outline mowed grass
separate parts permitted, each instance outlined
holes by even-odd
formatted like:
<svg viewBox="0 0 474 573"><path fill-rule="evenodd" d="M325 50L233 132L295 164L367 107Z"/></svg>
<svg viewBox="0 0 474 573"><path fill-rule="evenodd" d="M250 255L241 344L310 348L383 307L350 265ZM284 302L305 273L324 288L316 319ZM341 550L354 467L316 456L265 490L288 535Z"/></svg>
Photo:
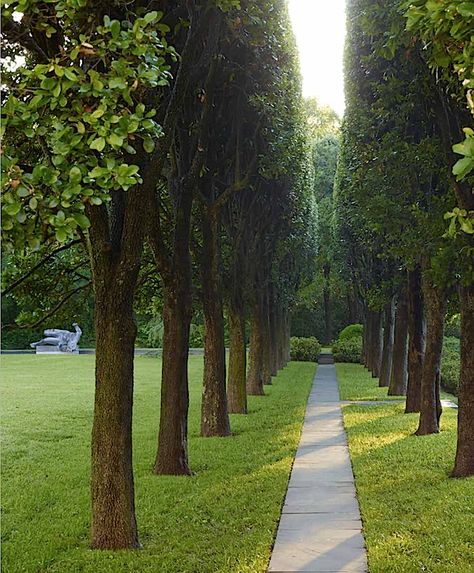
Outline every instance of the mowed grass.
<svg viewBox="0 0 474 573"><path fill-rule="evenodd" d="M249 573L266 571L294 454L298 444L307 398L315 370L313 363L292 363L278 375L264 397L249 397L250 413L246 416L231 415L233 436L229 438L200 438L199 433L202 357L190 357L190 463L195 473L193 477L158 477L150 473L155 453L159 414L160 359L137 357L134 420L134 461L137 513L142 551L99 552L89 550L89 508L90 436L92 420L94 377L94 356L3 356L2 361L2 415L3 433L2 466L3 541L2 570L9 573L29 572L74 573L82 572Z"/></svg>
<svg viewBox="0 0 474 573"><path fill-rule="evenodd" d="M341 400L356 401L400 401L405 399L401 396L388 396L388 387L378 387L378 378L373 378L370 372L360 364L346 363L335 363L339 384ZM441 398L453 401L457 403L457 399L454 395L441 391Z"/></svg>
<svg viewBox="0 0 474 573"><path fill-rule="evenodd" d="M474 572L474 478L452 479L448 476L453 466L456 444L456 410L445 408L441 421L441 434L422 437L413 436L418 423L418 414L404 414L404 404L372 406L344 406L343 411L364 527L364 535L367 543L370 573L411 573L419 572L442 573L463 573ZM342 389L349 391L353 369L364 370L361 365L338 365L339 381ZM366 400L367 389L362 385L362 394ZM355 387L350 397L358 398Z"/></svg>

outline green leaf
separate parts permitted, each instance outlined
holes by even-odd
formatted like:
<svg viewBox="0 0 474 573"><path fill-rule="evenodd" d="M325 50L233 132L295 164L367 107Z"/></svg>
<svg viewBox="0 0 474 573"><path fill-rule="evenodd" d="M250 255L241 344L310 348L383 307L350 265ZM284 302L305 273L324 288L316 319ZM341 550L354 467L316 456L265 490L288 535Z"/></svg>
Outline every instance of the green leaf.
<svg viewBox="0 0 474 573"><path fill-rule="evenodd" d="M121 147L123 143L124 138L114 133L112 133L107 139L108 143L114 146L115 147Z"/></svg>
<svg viewBox="0 0 474 573"><path fill-rule="evenodd" d="M456 7L458 13L465 17L469 18L474 16L474 3L472 2L463 2Z"/></svg>
<svg viewBox="0 0 474 573"><path fill-rule="evenodd" d="M153 152L153 151L155 147L155 143L152 138L148 137L143 140L143 147L146 152L149 153Z"/></svg>
<svg viewBox="0 0 474 573"><path fill-rule="evenodd" d="M120 34L121 28L120 22L117 20L113 20L110 27L112 36L115 40L116 39L118 38Z"/></svg>
<svg viewBox="0 0 474 573"><path fill-rule="evenodd" d="M67 240L68 236L68 235L67 231L65 227L60 227L56 229L55 235L58 242L63 243Z"/></svg>
<svg viewBox="0 0 474 573"><path fill-rule="evenodd" d="M82 229L86 229L90 227L90 222L86 215L79 213L77 213L73 215L74 219Z"/></svg>
<svg viewBox="0 0 474 573"><path fill-rule="evenodd" d="M474 168L474 159L469 157L465 157L456 162L457 163L453 166L452 173L456 175L458 180L462 179L471 172Z"/></svg>
<svg viewBox="0 0 474 573"><path fill-rule="evenodd" d="M21 203L17 202L16 202L3 206L3 211L9 215L14 216L20 211L21 207Z"/></svg>
<svg viewBox="0 0 474 573"><path fill-rule="evenodd" d="M89 145L90 148L99 151L99 152L103 150L106 142L104 137L101 137L94 139Z"/></svg>
<svg viewBox="0 0 474 573"><path fill-rule="evenodd" d="M123 89L127 88L127 84L123 78L119 77L113 77L109 79L109 88L114 89Z"/></svg>
<svg viewBox="0 0 474 573"><path fill-rule="evenodd" d="M151 12L147 12L149 13L145 14L144 19L147 25L148 24L152 22L157 18L158 14L158 12L157 11L153 11Z"/></svg>
<svg viewBox="0 0 474 573"><path fill-rule="evenodd" d="M82 174L80 170L77 166L75 166L70 169L69 174L69 181L74 184L78 183L80 182L82 178Z"/></svg>

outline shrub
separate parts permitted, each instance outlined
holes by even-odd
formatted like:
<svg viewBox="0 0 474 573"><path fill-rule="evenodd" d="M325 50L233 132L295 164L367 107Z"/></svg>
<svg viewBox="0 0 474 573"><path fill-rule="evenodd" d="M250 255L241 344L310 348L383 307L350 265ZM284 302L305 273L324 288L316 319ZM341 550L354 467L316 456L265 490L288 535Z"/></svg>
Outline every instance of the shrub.
<svg viewBox="0 0 474 573"><path fill-rule="evenodd" d="M352 324L345 327L339 334L338 341L349 339L355 337L362 337L363 333L363 324Z"/></svg>
<svg viewBox="0 0 474 573"><path fill-rule="evenodd" d="M359 333L359 335L341 339L340 337L333 345L332 351L335 362L339 362L360 363L362 354L362 337Z"/></svg>
<svg viewBox="0 0 474 573"><path fill-rule="evenodd" d="M443 351L441 367L441 384L444 389L450 393L457 394L459 385L460 365L460 339L453 337L445 337L443 345Z"/></svg>
<svg viewBox="0 0 474 573"><path fill-rule="evenodd" d="M291 337L290 342L290 348L291 360L300 361L306 361L317 362L321 347L318 341L315 337L310 337L306 338L300 337Z"/></svg>

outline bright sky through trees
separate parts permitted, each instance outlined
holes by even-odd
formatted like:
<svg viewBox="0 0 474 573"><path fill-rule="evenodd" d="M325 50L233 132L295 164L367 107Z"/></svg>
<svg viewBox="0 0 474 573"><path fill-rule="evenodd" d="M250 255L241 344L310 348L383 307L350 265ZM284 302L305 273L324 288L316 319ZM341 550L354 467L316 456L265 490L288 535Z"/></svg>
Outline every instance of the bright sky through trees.
<svg viewBox="0 0 474 573"><path fill-rule="evenodd" d="M301 67L303 78L303 92L305 97L316 96L321 104L329 105L342 116L344 109L343 76L343 52L345 33L345 0L288 0L289 10L299 50Z"/></svg>

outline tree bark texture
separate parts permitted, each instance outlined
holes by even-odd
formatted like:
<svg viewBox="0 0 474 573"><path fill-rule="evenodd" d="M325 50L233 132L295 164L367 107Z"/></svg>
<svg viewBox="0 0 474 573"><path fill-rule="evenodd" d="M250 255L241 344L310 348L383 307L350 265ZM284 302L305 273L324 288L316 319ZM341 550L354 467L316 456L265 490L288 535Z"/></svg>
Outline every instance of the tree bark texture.
<svg viewBox="0 0 474 573"><path fill-rule="evenodd" d="M407 384L408 346L408 309L406 288L398 296L395 317L394 344L393 348L392 369L388 395L401 396L406 395Z"/></svg>
<svg viewBox="0 0 474 573"><path fill-rule="evenodd" d="M252 306L250 343L249 356L249 369L247 379L247 393L250 395L264 395L263 380L263 347L264 343L261 307L258 301L254 301Z"/></svg>
<svg viewBox="0 0 474 573"><path fill-rule="evenodd" d="M414 413L420 411L421 399L421 384L425 347L425 326L424 307L421 282L421 269L418 267L408 273L408 327L409 337L408 360L408 374L407 395L405 413Z"/></svg>
<svg viewBox="0 0 474 573"><path fill-rule="evenodd" d="M382 357L382 344L383 340L382 327L382 313L379 311L373 311L369 310L369 321L370 325L368 345L369 344L368 353L369 351L369 357L368 361L370 370L374 378L379 377Z"/></svg>
<svg viewBox="0 0 474 573"><path fill-rule="evenodd" d="M226 370L222 292L220 281L220 220L218 211L210 209L204 209L202 219L203 241L201 262L202 296L204 320L204 366L203 387L201 411L201 435L205 437L230 435L230 425L227 407L226 382Z"/></svg>
<svg viewBox="0 0 474 573"><path fill-rule="evenodd" d="M87 213L91 222L89 238L95 301L96 354L94 417L93 421L91 451L91 503L92 509L91 544L94 549L131 549L139 547L136 517L135 513L132 450L133 370L136 329L133 313L133 298L139 270L143 239L143 209L146 205L147 190L143 187L133 191L127 202L121 194L113 197L109 211L104 205L88 208Z"/></svg>
<svg viewBox="0 0 474 573"><path fill-rule="evenodd" d="M227 390L228 408L229 413L247 414L246 368L246 353L245 330L245 318L242 306L237 303L230 302L228 316L229 320L229 364Z"/></svg>
<svg viewBox="0 0 474 573"><path fill-rule="evenodd" d="M440 389L440 374L446 304L446 294L444 289L435 287L432 279L429 275L429 271L424 271L422 278L423 295L425 303L427 326L426 348L423 367L421 386L420 420L416 435L427 435L439 432L439 422L441 414Z"/></svg>
<svg viewBox="0 0 474 573"><path fill-rule="evenodd" d="M188 415L189 402L188 375L189 335L192 313L192 297L189 283L190 275L189 261L181 261L186 267L183 271L181 281L176 281L175 288L165 288L163 312L164 331L163 342L160 421L157 452L154 467L154 473L158 475L191 475L188 462L187 441Z"/></svg>
<svg viewBox="0 0 474 573"><path fill-rule="evenodd" d="M116 549L135 548L139 546L134 500L134 488L132 458L133 363L136 328L133 318L131 305L120 303L121 296L114 301L112 282L108 300L96 295L95 303L96 315L95 321L96 333L96 387L92 436L92 547L96 549ZM129 301L133 300L132 293Z"/></svg>
<svg viewBox="0 0 474 573"><path fill-rule="evenodd" d="M277 314L275 295L273 285L270 290L269 316L270 342L270 373L272 377L276 376L278 372L279 368L278 357L278 352L277 345L278 347L277 328L277 319L276 312Z"/></svg>
<svg viewBox="0 0 474 573"><path fill-rule="evenodd" d="M265 291L262 298L263 334L263 366L262 370L263 382L266 385L272 385L271 364L271 344L270 321L270 312L268 291Z"/></svg>
<svg viewBox="0 0 474 573"><path fill-rule="evenodd" d="M392 367L394 336L395 314L395 305L393 297L385 308L384 315L383 347L383 348L379 382L379 387L389 387L391 374Z"/></svg>
<svg viewBox="0 0 474 573"><path fill-rule="evenodd" d="M459 393L457 448L454 468L452 473L452 477L465 477L474 475L474 284L460 287L461 319L461 365Z"/></svg>

